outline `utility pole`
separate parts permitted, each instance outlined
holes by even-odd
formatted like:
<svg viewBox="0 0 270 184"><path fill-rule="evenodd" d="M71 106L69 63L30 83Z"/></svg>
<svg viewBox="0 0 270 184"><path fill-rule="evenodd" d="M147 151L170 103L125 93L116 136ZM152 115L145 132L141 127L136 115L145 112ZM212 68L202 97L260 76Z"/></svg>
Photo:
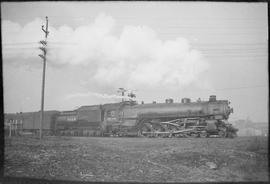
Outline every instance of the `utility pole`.
<svg viewBox="0 0 270 184"><path fill-rule="evenodd" d="M9 137L11 137L12 129L12 123L13 119L12 121L8 120L10 121L9 128Z"/></svg>
<svg viewBox="0 0 270 184"><path fill-rule="evenodd" d="M46 50L47 42L47 37L49 33L48 28L48 18L46 15L46 27L44 30L44 25L42 25L42 29L45 34L45 40L41 40L40 43L43 45L38 49L42 50L43 54L44 55L40 54L39 55L43 60L43 67L42 84L41 100L41 104L40 121L40 140L42 137L42 129L44 117L44 96L45 82L45 78L46 64L46 60L47 48Z"/></svg>

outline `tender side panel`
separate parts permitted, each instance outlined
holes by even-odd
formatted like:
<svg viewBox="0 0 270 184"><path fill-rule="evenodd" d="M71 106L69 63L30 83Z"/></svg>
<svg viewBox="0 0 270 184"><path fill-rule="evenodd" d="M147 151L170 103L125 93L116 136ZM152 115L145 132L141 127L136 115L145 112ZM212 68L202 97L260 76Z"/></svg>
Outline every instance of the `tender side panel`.
<svg viewBox="0 0 270 184"><path fill-rule="evenodd" d="M54 128L59 129L68 129L73 126L73 125L77 120L78 119L77 116L77 112L75 111L63 111L65 112L61 112L56 118L56 127Z"/></svg>
<svg viewBox="0 0 270 184"><path fill-rule="evenodd" d="M56 111L46 111L48 112L44 112L43 128L44 129L49 130L53 128L54 127L50 127L52 126L53 116L58 112ZM39 120L40 113L35 113L38 115L36 116ZM40 120L36 121L39 122L39 121Z"/></svg>
<svg viewBox="0 0 270 184"><path fill-rule="evenodd" d="M81 121L86 121L90 123L100 122L101 120L101 115L102 113L100 109L95 109L97 110L86 110L78 111L78 120Z"/></svg>
<svg viewBox="0 0 270 184"><path fill-rule="evenodd" d="M70 130L93 130L100 129L100 125L102 118L102 109L98 106L83 106L75 111L71 111L61 112L56 119L56 129L61 130L69 129Z"/></svg>

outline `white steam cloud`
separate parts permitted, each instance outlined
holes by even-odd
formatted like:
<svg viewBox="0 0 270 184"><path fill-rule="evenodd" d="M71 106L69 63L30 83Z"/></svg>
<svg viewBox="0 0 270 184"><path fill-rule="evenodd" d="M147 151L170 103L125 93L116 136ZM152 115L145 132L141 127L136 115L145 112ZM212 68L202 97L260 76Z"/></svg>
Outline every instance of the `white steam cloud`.
<svg viewBox="0 0 270 184"><path fill-rule="evenodd" d="M78 93L70 94L66 96L66 99L78 98L83 97L90 97L94 96L99 98L112 99L118 99L127 98L127 99L131 97L126 96L122 96L111 94L104 94L92 92L88 92L86 93Z"/></svg>
<svg viewBox="0 0 270 184"><path fill-rule="evenodd" d="M145 86L149 87L162 86L176 86L180 88L193 82L199 79L201 73L207 70L209 66L199 51L192 49L187 39L179 37L173 40L162 41L154 30L146 26L124 26L119 35L115 35L115 20L111 17L101 13L95 20L87 25L73 29L67 26L62 26L57 29L50 25L49 28L50 33L48 39L48 61L56 65L69 65L73 66L82 65L95 70L91 75L91 79L103 84L113 84L117 87L121 86L125 87L138 88L137 86ZM8 49L9 45L4 45L3 52L4 59L16 56L19 56L24 58L35 57L41 52L37 49L31 49L31 47L38 47L38 41L42 39L44 35L41 30L41 25L45 22L39 18L23 26L9 21L2 21L2 33L3 43L33 42L33 45L29 45L29 49L17 49L17 52L12 49Z"/></svg>

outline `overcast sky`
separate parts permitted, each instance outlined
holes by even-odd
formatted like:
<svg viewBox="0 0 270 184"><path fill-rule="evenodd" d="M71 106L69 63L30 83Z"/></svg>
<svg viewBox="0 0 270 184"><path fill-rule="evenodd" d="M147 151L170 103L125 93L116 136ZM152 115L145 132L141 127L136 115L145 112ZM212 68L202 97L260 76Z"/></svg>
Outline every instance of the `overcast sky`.
<svg viewBox="0 0 270 184"><path fill-rule="evenodd" d="M40 57L39 40L44 39L44 34L41 29L41 25L45 23L45 16L49 17L48 58L46 73L45 110L71 110L82 105L102 104L110 102L116 102L120 100L116 97L119 86L136 91L137 100L149 103L153 101L164 102L166 98L173 98L176 103L184 97L207 100L210 95L216 95L218 99L229 100L234 111L230 118L232 120L249 118L254 121L268 121L268 28L267 3L228 3L206 2L32 2L12 3L1 3L2 43L4 95L4 112L35 111L40 111L42 70L42 61Z"/></svg>

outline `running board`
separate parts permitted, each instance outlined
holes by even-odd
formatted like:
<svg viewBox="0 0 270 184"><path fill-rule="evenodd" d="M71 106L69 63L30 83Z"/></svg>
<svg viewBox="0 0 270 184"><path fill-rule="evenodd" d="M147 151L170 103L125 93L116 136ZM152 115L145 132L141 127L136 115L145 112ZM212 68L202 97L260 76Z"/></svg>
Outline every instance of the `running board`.
<svg viewBox="0 0 270 184"><path fill-rule="evenodd" d="M180 130L172 132L156 132L158 131L152 132L142 132L142 134L178 134L187 132L195 130L193 129L182 129L184 130Z"/></svg>

